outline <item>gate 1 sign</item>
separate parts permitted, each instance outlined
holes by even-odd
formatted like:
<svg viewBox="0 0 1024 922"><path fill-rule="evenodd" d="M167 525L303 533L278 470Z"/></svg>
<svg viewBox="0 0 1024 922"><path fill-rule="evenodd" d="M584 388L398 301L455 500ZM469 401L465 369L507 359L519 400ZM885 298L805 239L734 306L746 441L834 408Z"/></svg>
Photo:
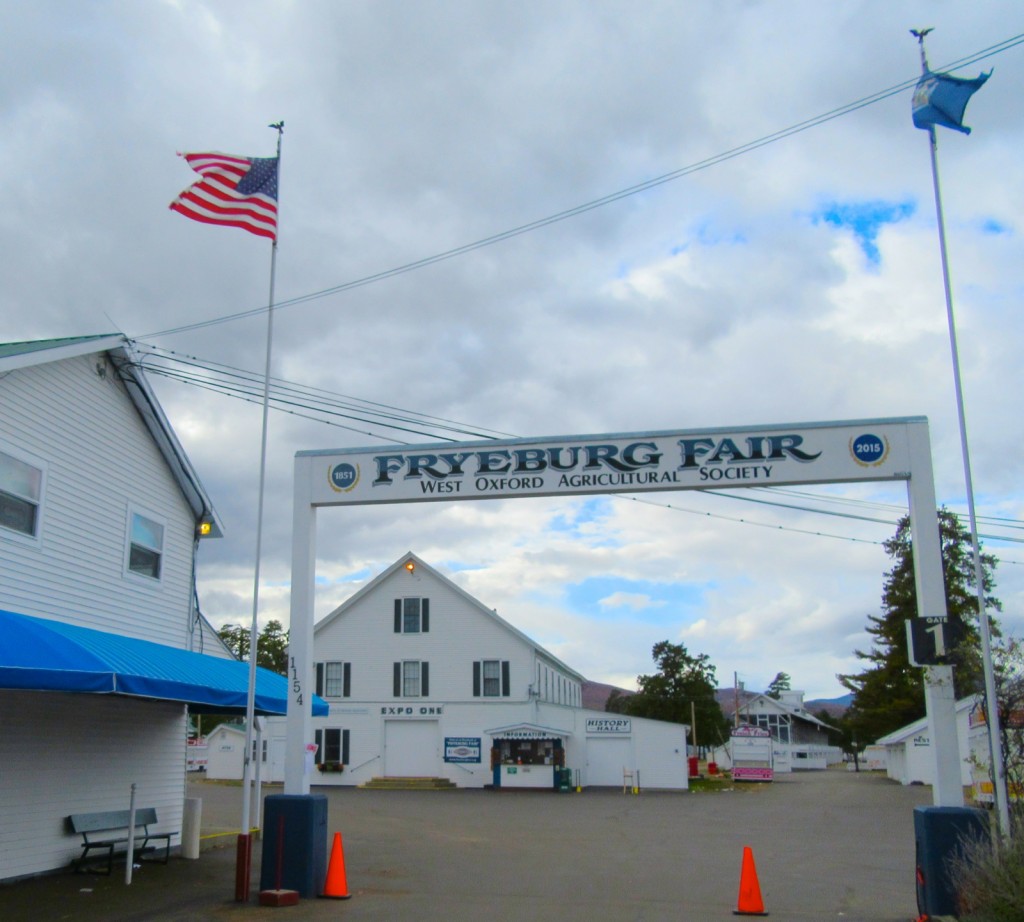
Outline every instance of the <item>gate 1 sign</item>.
<svg viewBox="0 0 1024 922"><path fill-rule="evenodd" d="M948 619L943 617L925 617L906 620L906 626L908 641L908 657L911 665L923 667L948 663L950 653L954 644L953 631Z"/></svg>

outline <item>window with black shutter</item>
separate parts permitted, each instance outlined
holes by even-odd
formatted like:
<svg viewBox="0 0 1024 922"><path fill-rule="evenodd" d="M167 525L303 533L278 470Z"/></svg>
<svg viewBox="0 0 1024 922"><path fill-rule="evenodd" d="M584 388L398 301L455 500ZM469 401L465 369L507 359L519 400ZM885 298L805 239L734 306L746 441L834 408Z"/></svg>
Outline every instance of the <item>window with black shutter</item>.
<svg viewBox="0 0 1024 922"><path fill-rule="evenodd" d="M426 697L429 693L429 666L428 662L412 661L394 662L393 669L393 692L395 697Z"/></svg>
<svg viewBox="0 0 1024 922"><path fill-rule="evenodd" d="M336 661L316 662L315 683L315 694L327 698L350 697L351 693L351 663Z"/></svg>
<svg viewBox="0 0 1024 922"><path fill-rule="evenodd" d="M394 599L394 608L393 629L395 633L415 634L429 632L430 628L429 611L429 599L416 597Z"/></svg>
<svg viewBox="0 0 1024 922"><path fill-rule="evenodd" d="M473 662L473 697L510 697L510 663L506 660L482 660Z"/></svg>
<svg viewBox="0 0 1024 922"><path fill-rule="evenodd" d="M317 745L316 764L321 765L325 763L336 763L349 764L350 734L349 729L333 728L315 730L315 741Z"/></svg>

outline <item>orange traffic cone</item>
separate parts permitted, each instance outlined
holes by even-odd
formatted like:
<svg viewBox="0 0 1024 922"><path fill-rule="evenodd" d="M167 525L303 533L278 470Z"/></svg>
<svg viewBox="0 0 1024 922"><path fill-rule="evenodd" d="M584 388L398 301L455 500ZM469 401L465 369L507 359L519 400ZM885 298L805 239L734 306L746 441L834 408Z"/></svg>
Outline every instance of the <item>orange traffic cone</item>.
<svg viewBox="0 0 1024 922"><path fill-rule="evenodd" d="M743 852L737 909L733 911L735 915L744 915L767 916L761 894L751 847L745 846Z"/></svg>
<svg viewBox="0 0 1024 922"><path fill-rule="evenodd" d="M335 833L325 886L322 896L337 899L348 899L352 895L348 892L341 833Z"/></svg>

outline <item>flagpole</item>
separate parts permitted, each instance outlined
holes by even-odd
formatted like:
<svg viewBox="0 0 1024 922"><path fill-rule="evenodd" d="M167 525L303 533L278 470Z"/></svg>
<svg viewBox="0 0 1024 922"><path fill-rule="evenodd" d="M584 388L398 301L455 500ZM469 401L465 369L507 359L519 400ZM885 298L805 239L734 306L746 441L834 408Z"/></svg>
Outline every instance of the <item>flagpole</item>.
<svg viewBox="0 0 1024 922"><path fill-rule="evenodd" d="M248 687L243 765L243 788L241 831L237 842L236 885L235 899L239 902L247 902L249 898L251 875L251 801L253 730L254 722L258 632L259 589L268 431L269 399L273 334L277 245L277 233L275 228L271 255L263 397L254 576L252 616L250 631ZM281 151L284 121L269 125L278 132L277 147L277 169L279 183Z"/></svg>
<svg viewBox="0 0 1024 922"><path fill-rule="evenodd" d="M1010 821L1007 791L991 645L991 633L985 598L984 575L978 535L972 473L967 435L965 407L962 385L948 261L945 227L940 188L935 127L931 124L928 128L930 154L945 299L953 368L971 541L977 593L977 605L987 706L986 715L994 798L1000 833L1007 840L1010 835ZM930 29L911 31L919 41L922 73L929 72L924 46L924 39Z"/></svg>

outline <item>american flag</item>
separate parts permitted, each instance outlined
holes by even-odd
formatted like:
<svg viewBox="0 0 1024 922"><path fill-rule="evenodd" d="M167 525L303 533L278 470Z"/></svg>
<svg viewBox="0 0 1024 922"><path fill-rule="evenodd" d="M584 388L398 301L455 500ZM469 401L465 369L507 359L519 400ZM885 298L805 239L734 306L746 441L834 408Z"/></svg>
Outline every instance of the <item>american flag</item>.
<svg viewBox="0 0 1024 922"><path fill-rule="evenodd" d="M278 180L278 158L246 158L214 152L180 154L203 178L182 192L168 207L192 219L206 223L240 228L254 234L276 240Z"/></svg>

